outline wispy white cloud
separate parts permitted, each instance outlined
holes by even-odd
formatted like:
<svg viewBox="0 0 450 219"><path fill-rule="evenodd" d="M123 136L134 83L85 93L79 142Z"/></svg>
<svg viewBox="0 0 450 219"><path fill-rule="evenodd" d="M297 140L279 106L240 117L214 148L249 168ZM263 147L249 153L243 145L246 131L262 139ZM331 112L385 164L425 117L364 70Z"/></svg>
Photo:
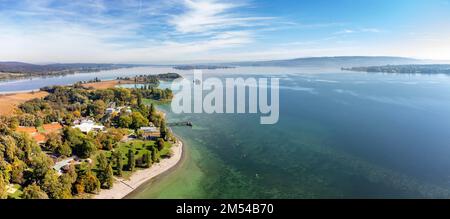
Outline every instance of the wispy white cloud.
<svg viewBox="0 0 450 219"><path fill-rule="evenodd" d="M344 29L336 32L333 34L338 35L352 34L361 33L381 33L382 31L382 30L375 28L360 28L358 29Z"/></svg>
<svg viewBox="0 0 450 219"><path fill-rule="evenodd" d="M380 36L389 33L384 30L367 26L341 22L339 20L313 19L303 22L301 18L291 19L299 14L289 15L290 19L283 17L284 13L269 13L265 10L256 10L260 5L258 1L250 0L239 1L235 0L101 0L66 1L53 0L0 0L0 56L0 60L15 60L31 62L100 62L159 63L205 61L267 60L305 56L338 55L399 55L412 54L410 42L415 42L414 47L418 49L413 54L426 54L432 57L441 54L449 54L448 32L433 36L411 36L412 40L398 43L385 43L381 46L364 45L364 40L358 40L360 36Z"/></svg>
<svg viewBox="0 0 450 219"><path fill-rule="evenodd" d="M164 7L160 5L155 7L147 2L133 1L127 1L120 10L129 10L116 15L107 14L110 9L106 7L102 1L89 1L65 4L60 7L49 7L54 1L35 1L18 11L8 11L8 18L18 18L25 23L20 26L7 19L0 19L0 32L9 34L0 36L0 59L7 60L20 60L34 62L45 62L49 61L60 62L82 61L87 62L134 62L179 61L193 59L198 59L218 50L238 47L253 43L259 25L252 22L269 20L273 18L247 16L234 12L238 8L245 7L246 4L203 0L198 1L188 0L182 2L164 1ZM178 10L179 14L174 16L167 13L171 10ZM47 18L36 21L28 18L43 16ZM83 17L84 9L88 10L93 13ZM146 20L152 18L158 19L156 23ZM142 15L136 16L136 10ZM159 23L160 27L154 27Z"/></svg>

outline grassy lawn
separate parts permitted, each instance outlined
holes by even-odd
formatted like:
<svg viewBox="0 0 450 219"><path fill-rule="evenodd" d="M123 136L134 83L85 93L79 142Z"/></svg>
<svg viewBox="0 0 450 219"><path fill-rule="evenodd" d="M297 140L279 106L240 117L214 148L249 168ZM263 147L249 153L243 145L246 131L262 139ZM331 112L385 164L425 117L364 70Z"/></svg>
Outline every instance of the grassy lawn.
<svg viewBox="0 0 450 219"><path fill-rule="evenodd" d="M172 144L169 142L165 142L164 147L160 152L161 157L163 157L169 155L171 147L172 147Z"/></svg>
<svg viewBox="0 0 450 219"><path fill-rule="evenodd" d="M164 100L164 101L149 99L144 99L142 100L143 104L147 105L151 105L152 103L156 105L160 105L170 103L170 100Z"/></svg>
<svg viewBox="0 0 450 219"><path fill-rule="evenodd" d="M11 194L9 194L9 198L14 199L21 199L21 195L23 194L22 189L22 187L20 185L16 184L14 184L11 189L14 190L15 190L15 192Z"/></svg>
<svg viewBox="0 0 450 219"><path fill-rule="evenodd" d="M124 142L120 142L118 146L115 150L117 150L121 151L122 155L123 164L124 164L123 178L130 178L128 177L132 174L131 172L126 170L126 166L128 162L128 154L130 150L134 150L136 160L141 159L142 155L147 151L150 151L153 146L154 146L156 142L154 141L132 140L134 141ZM164 146L163 150L160 151L160 155L162 159L170 153L170 149L172 146L172 144L168 142L165 142L165 146ZM110 158L112 153L111 151L102 151L107 156L105 157ZM94 169L96 165L96 159L94 159Z"/></svg>
<svg viewBox="0 0 450 219"><path fill-rule="evenodd" d="M45 129L41 126L37 128L37 131L40 133L46 133Z"/></svg>

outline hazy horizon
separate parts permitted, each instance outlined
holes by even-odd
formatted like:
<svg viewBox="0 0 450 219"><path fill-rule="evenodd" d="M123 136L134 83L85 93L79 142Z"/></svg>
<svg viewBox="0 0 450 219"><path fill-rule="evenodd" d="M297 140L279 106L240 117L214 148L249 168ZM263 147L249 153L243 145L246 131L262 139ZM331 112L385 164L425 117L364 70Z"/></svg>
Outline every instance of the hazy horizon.
<svg viewBox="0 0 450 219"><path fill-rule="evenodd" d="M205 61L187 61L160 63L154 62L156 63L128 62L27 62L19 60L0 60L0 63L13 62L30 64L39 65L64 64L108 64L127 65L158 66L165 66L188 65L222 65L233 64L257 62L284 61L298 60L303 59L328 58L341 58L350 57L379 58L391 58L410 59L425 62L422 64L450 64L450 60L443 60L423 59L419 59L411 57L389 56L362 56L355 55L351 56L321 56L299 57L294 57L283 59L257 60L250 60L244 59L240 61L235 62L231 61L215 61L211 62ZM415 62L410 64L416 64Z"/></svg>

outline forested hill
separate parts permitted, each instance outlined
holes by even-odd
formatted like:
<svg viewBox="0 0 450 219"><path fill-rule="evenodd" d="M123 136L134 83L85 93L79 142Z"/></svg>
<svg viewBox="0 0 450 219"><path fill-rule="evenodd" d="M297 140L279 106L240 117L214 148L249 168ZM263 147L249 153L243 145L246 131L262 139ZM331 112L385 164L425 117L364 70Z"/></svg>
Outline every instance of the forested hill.
<svg viewBox="0 0 450 219"><path fill-rule="evenodd" d="M121 64L100 64L84 63L62 64L50 64L42 65L32 64L20 62L0 62L0 72L9 73L29 74L36 75L56 74L61 73L81 72L86 71L96 71L112 69L129 67L133 67L135 65Z"/></svg>
<svg viewBox="0 0 450 219"><path fill-rule="evenodd" d="M384 65L419 64L424 63L424 61L416 59L400 57L378 56L337 56L335 57L316 57L302 58L283 60L262 61L252 62L244 62L228 63L229 65L236 66L270 66L293 67L337 67L339 68L344 67L367 66Z"/></svg>

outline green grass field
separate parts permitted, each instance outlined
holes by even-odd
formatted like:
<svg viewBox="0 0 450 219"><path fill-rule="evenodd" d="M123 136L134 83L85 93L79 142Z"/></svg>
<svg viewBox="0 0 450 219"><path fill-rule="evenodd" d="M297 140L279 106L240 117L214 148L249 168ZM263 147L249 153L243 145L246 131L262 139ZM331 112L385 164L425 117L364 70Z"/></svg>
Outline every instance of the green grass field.
<svg viewBox="0 0 450 219"><path fill-rule="evenodd" d="M22 191L22 187L20 185L16 184L15 183L12 187L13 190L15 190L15 192L11 194L7 195L10 196L7 198L16 199L21 199L21 197L23 193Z"/></svg>
<svg viewBox="0 0 450 219"><path fill-rule="evenodd" d="M147 151L151 151L152 146L153 148L156 142L154 141L132 140L133 141L125 142L120 142L118 146L115 150L117 150L121 151L122 155L122 159L124 166L123 176L124 178L128 178L131 174L131 172L126 170L126 166L128 162L128 154L130 150L134 150L136 160L141 159L143 154ZM169 155L172 144L168 142L165 142L165 146L164 146L163 150L160 151L160 155L162 158L168 155ZM104 152L107 158L110 158L112 153L111 151L103 151ZM96 161L94 161L94 166L96 166Z"/></svg>
<svg viewBox="0 0 450 219"><path fill-rule="evenodd" d="M151 105L152 103L156 105L167 104L165 103L170 103L170 101L162 101L150 99L144 99L142 100L143 104L147 105Z"/></svg>
<svg viewBox="0 0 450 219"><path fill-rule="evenodd" d="M37 128L37 130L38 132L43 134L46 133L45 129L41 126Z"/></svg>

